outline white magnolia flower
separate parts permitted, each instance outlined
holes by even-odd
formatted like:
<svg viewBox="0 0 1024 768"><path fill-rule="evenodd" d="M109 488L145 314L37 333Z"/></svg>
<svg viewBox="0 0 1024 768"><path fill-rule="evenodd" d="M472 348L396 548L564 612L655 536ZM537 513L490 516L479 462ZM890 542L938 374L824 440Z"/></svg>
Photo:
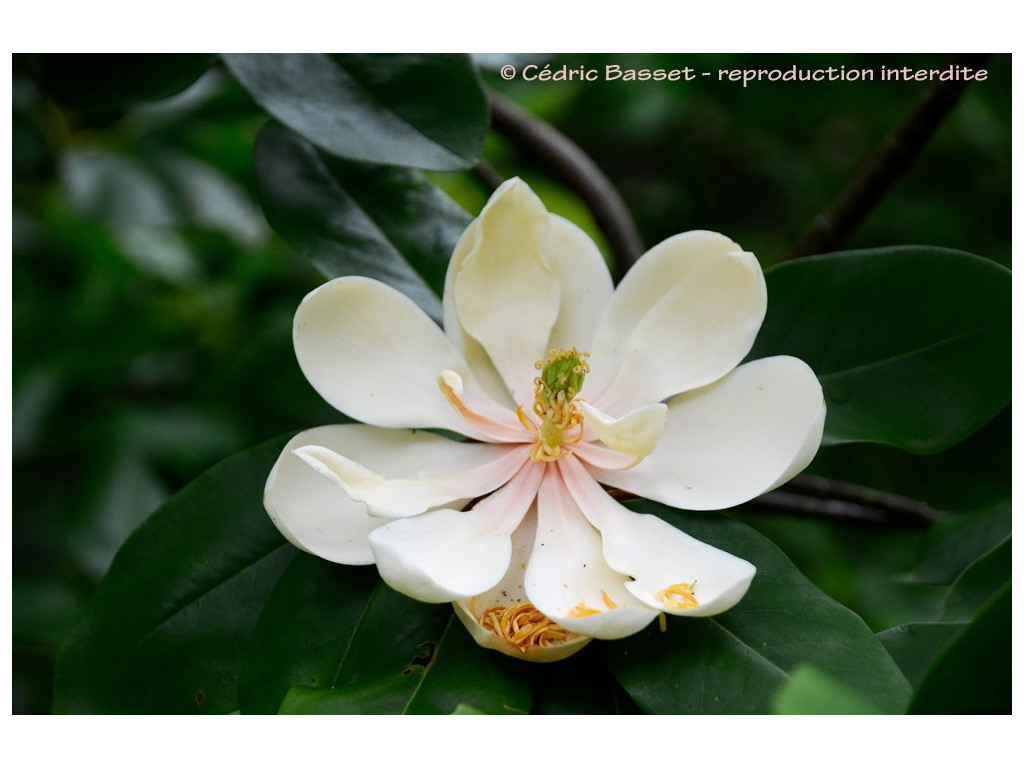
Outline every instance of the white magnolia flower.
<svg viewBox="0 0 1024 768"><path fill-rule="evenodd" d="M305 297L294 320L297 359L308 380L329 403L363 424L327 426L303 432L290 441L267 479L265 506L280 531L300 549L342 564L374 564L391 587L421 601L449 602L480 644L533 661L565 658L593 638L620 638L640 631L663 612L686 616L714 616L739 602L755 574L754 565L692 538L659 518L630 511L605 491L608 486L689 510L728 509L781 484L806 467L819 446L826 411L819 382L805 363L790 357L772 357L741 365L766 314L766 286L756 258L719 233L690 232L670 238L641 257L615 290L597 247L579 228L546 210L527 184L515 178L501 186L458 242L446 276L443 331L404 295L377 281L351 276L330 281ZM448 430L470 438L461 442L424 429Z"/></svg>

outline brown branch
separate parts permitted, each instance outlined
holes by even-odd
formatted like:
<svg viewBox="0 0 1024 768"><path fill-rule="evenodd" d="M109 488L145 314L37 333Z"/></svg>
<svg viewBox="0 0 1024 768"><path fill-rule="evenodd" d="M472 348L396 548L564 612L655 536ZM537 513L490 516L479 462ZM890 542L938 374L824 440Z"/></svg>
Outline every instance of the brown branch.
<svg viewBox="0 0 1024 768"><path fill-rule="evenodd" d="M577 145L559 131L492 91L490 95L491 119L493 129L505 137L518 149L530 155L549 168L558 179L576 193L592 213L596 223L606 238L620 276L624 275L643 252L642 241L627 207L616 189L592 159Z"/></svg>
<svg viewBox="0 0 1024 768"><path fill-rule="evenodd" d="M934 81L912 106L901 122L889 135L875 152L865 163L856 177L840 194L830 207L818 216L796 244L788 258L792 259L836 250L861 223L882 198L891 185L906 171L960 99L971 80ZM987 59L987 54L959 54L953 56L947 65L967 67L975 71Z"/></svg>

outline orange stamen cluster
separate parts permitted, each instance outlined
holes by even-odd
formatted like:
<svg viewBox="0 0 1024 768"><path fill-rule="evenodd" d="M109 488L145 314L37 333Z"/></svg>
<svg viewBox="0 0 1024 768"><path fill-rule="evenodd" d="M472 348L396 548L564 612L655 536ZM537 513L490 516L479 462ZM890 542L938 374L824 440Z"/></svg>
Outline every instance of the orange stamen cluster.
<svg viewBox="0 0 1024 768"><path fill-rule="evenodd" d="M684 583L674 584L659 592L654 597L661 601L666 608L676 610L689 609L699 607L699 603L693 593L696 582L691 583Z"/></svg>
<svg viewBox="0 0 1024 768"><path fill-rule="evenodd" d="M576 633L571 632L558 625L538 610L529 601L513 606L494 606L484 611L479 620L480 625L506 640L525 654L530 647L550 647L578 637Z"/></svg>

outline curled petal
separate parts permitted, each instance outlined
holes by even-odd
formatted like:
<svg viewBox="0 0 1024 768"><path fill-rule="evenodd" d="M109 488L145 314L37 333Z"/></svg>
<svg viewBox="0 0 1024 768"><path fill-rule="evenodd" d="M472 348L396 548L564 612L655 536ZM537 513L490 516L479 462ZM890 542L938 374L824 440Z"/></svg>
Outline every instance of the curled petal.
<svg viewBox="0 0 1024 768"><path fill-rule="evenodd" d="M640 459L648 455L656 447L663 430L668 406L662 403L656 403L638 408L617 419L608 416L582 400L580 406L585 416L585 424L601 442L613 449Z"/></svg>
<svg viewBox="0 0 1024 768"><path fill-rule="evenodd" d="M513 402L520 404L532 401L533 363L545 356L552 328L559 314L560 290L544 248L547 242L550 217L543 205L529 187L519 179L511 179L496 190L476 221L473 246L463 259L451 282L455 313L462 328L482 346L509 389Z"/></svg>
<svg viewBox="0 0 1024 768"><path fill-rule="evenodd" d="M386 523L386 519L370 516L364 504L354 500L337 485L322 477L295 453L306 445L317 445L350 457L384 474L409 475L425 468L439 471L451 466L458 466L466 457L465 449L471 444L461 444L436 435L412 430L387 430L365 425L348 424L322 427L301 432L289 441L269 474L264 493L264 504L272 521L286 538L299 548L330 561L353 565L371 564L375 560L367 537L371 531Z"/></svg>
<svg viewBox="0 0 1024 768"><path fill-rule="evenodd" d="M485 592L453 603L456 614L479 645L522 660L537 662L551 662L569 657L586 645L593 638L566 630L545 617L533 627L528 637L514 643L509 636L514 636L515 627L504 625L502 619L518 612L527 614L526 618L532 618L536 609L529 601L524 590L524 578L536 532L536 516L535 511L524 518L512 536L512 554L508 569L500 581Z"/></svg>
<svg viewBox="0 0 1024 768"><path fill-rule="evenodd" d="M783 483L806 467L820 444L826 408L819 382L808 366L796 358L781 356L745 363L714 384L670 400L664 432L656 449L635 467L617 472L595 468L593 474L600 482L680 508L698 510L728 508L747 501Z"/></svg>
<svg viewBox="0 0 1024 768"><path fill-rule="evenodd" d="M639 601L628 589L628 576L608 564L602 553L601 535L588 521L569 494L557 470L546 473L538 498L537 532L525 577L525 589L532 603L546 615L565 628L578 633L604 639L614 639L634 634L652 621L659 612ZM558 462L575 461L568 457Z"/></svg>
<svg viewBox="0 0 1024 768"><path fill-rule="evenodd" d="M657 517L630 511L610 497L576 461L570 457L562 461L560 468L569 492L589 521L600 531L604 557L611 568L634 577L623 586L637 599L651 608L679 615L708 616L720 613L734 606L746 592L757 570L749 562L697 540Z"/></svg>
<svg viewBox="0 0 1024 768"><path fill-rule="evenodd" d="M507 571L512 553L512 534L530 507L536 494L543 468L534 463L530 463L505 485L467 511L440 509L417 516L394 521L374 530L369 536L380 575L393 588L416 599L428 602L447 602L473 596L493 587Z"/></svg>
<svg viewBox="0 0 1024 768"><path fill-rule="evenodd" d="M764 278L756 258L725 237L709 232L690 232L668 239L644 255L619 284L596 335L586 398L608 412L622 412L711 383L735 367L749 351L766 312L767 298Z"/></svg>
<svg viewBox="0 0 1024 768"><path fill-rule="evenodd" d="M459 501L464 502L491 492L511 478L528 458L528 449L512 450L504 447L480 443L461 443L462 461L454 471L442 472L418 471L414 478L385 478L362 465L323 446L311 445L301 447L294 452L315 470L342 489L350 498L365 503L370 515L384 517L405 517L417 515L433 508Z"/></svg>
<svg viewBox="0 0 1024 768"><path fill-rule="evenodd" d="M489 439L499 442L523 442L527 437L510 413L484 396L477 397L472 404L466 402L466 394L463 380L455 371L443 370L438 377L438 384L444 397L469 427Z"/></svg>
<svg viewBox="0 0 1024 768"><path fill-rule="evenodd" d="M479 438L450 407L436 386L437 375L445 368L459 373L468 389L478 389L466 362L440 329L405 295L379 282L361 277L347 277L329 281L306 296L296 312L293 333L296 356L305 376L321 396L334 407L360 421L384 427L427 427L444 428Z"/></svg>

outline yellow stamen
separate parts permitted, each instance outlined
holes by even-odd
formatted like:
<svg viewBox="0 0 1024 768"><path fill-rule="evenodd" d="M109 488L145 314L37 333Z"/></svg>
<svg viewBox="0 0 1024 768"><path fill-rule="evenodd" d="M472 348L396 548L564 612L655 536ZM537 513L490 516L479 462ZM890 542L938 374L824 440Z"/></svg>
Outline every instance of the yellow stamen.
<svg viewBox="0 0 1024 768"><path fill-rule="evenodd" d="M604 603L611 609L617 609L617 604L610 598L606 592L602 588L601 592Z"/></svg>
<svg viewBox="0 0 1024 768"><path fill-rule="evenodd" d="M661 601L666 608L674 610L690 609L699 607L699 603L693 593L696 582L690 583L682 583L674 584L659 592L654 597Z"/></svg>
<svg viewBox="0 0 1024 768"><path fill-rule="evenodd" d="M584 358L590 355L573 347L549 350L547 362L539 361L534 365L542 374L535 379L535 400L532 411L540 420L539 427L530 422L520 408L517 412L519 419L537 439L530 454L533 461L554 461L569 452L562 446L582 441L583 434L583 415L575 400L590 369ZM575 434L567 437L575 429Z"/></svg>
<svg viewBox="0 0 1024 768"><path fill-rule="evenodd" d="M591 608L582 601L568 613L568 617L573 618L580 618L595 615L601 612L599 609Z"/></svg>
<svg viewBox="0 0 1024 768"><path fill-rule="evenodd" d="M494 606L486 610L479 619L480 625L517 647L524 655L530 647L549 647L577 638L577 634L569 631L558 625L538 610L529 601L513 606Z"/></svg>

